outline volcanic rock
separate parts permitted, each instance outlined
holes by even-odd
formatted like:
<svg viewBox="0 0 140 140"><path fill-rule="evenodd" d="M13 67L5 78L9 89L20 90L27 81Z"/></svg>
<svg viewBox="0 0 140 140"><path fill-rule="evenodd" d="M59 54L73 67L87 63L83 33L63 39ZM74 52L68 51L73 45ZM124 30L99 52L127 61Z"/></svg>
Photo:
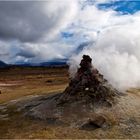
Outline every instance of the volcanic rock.
<svg viewBox="0 0 140 140"><path fill-rule="evenodd" d="M83 123L81 127L81 129L86 130L92 130L104 127L105 122L106 124L106 119L102 116L96 116L92 119L87 120L84 122Z"/></svg>
<svg viewBox="0 0 140 140"><path fill-rule="evenodd" d="M80 100L84 98L84 100L87 100L87 102L108 103L108 105L113 105L111 104L115 103L115 96L118 96L120 93L108 83L109 82L105 79L104 78L102 74L100 74L98 70L92 67L92 59L87 55L83 55L83 59L81 60L80 67L77 72L74 78L70 81L69 85L65 90L62 96L61 97L60 103L63 102L73 102L73 100Z"/></svg>

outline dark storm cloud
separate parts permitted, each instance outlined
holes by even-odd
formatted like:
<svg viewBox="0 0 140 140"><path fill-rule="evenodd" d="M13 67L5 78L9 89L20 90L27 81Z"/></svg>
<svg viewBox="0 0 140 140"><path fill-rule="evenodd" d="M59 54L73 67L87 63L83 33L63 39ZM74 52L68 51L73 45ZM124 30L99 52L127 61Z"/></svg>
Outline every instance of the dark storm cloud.
<svg viewBox="0 0 140 140"><path fill-rule="evenodd" d="M34 30L32 29L36 26L34 24L31 28L30 24L31 20L30 19L29 8L27 8L31 3L31 2L26 3L24 2L2 2L4 1L0 2L0 20L1 18L0 27L0 37L6 39L16 38L20 40L25 41L34 40L40 33L37 34L35 28ZM30 31L33 30L33 32ZM26 8L26 11L25 9Z"/></svg>
<svg viewBox="0 0 140 140"><path fill-rule="evenodd" d="M49 8L50 2L44 1L41 2L37 1L0 1L0 38L3 39L16 39L23 42L31 42L39 39L45 35L47 33L48 35L50 31L57 25L60 20L60 18L62 15L61 10L59 14L57 13L57 9L56 9L55 13Z"/></svg>
<svg viewBox="0 0 140 140"><path fill-rule="evenodd" d="M78 6L77 0L66 0L68 1L63 0L58 2L57 0L41 1L24 1L0 1L0 52L7 53L11 56L0 55L0 60L2 60L11 63L15 63L20 61L25 62L29 61L32 62L48 60L55 58L64 58L65 53L69 52L67 46L62 44L64 44L62 39L59 35L63 29L65 29L75 18L77 12ZM70 49L71 51L71 46Z"/></svg>
<svg viewBox="0 0 140 140"><path fill-rule="evenodd" d="M17 52L16 56L20 56L26 58L32 58L37 56L38 54L39 56L39 48L33 45L29 44L28 44L24 43L26 44L21 44L21 46L18 53Z"/></svg>
<svg viewBox="0 0 140 140"><path fill-rule="evenodd" d="M17 53L16 56L21 56L25 58L32 58L36 56L36 53L31 52L27 51L24 51Z"/></svg>
<svg viewBox="0 0 140 140"><path fill-rule="evenodd" d="M0 53L0 57L3 56L9 56L9 53Z"/></svg>

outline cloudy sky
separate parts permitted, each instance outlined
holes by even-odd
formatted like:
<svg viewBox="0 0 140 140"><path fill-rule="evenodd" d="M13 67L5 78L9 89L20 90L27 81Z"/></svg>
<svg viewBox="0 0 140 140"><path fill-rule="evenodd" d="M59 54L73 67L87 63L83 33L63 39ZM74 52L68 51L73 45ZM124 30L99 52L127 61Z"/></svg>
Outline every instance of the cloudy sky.
<svg viewBox="0 0 140 140"><path fill-rule="evenodd" d="M98 68L112 84L119 88L135 87L140 85L140 36L140 0L59 0L37 1L19 1L0 1L0 59L8 63L26 63L30 62L34 63L48 61L55 59L70 59L69 63L71 71L72 76L74 72L74 70L78 65L83 53L89 54L93 59L94 66Z"/></svg>

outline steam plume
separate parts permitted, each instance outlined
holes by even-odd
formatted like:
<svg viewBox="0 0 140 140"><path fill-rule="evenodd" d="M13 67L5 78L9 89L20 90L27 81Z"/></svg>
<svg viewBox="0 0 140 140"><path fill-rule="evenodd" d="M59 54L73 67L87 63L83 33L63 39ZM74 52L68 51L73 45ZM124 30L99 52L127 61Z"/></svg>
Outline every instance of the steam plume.
<svg viewBox="0 0 140 140"><path fill-rule="evenodd" d="M129 21L126 25L125 22L118 25L111 25L107 28L101 31L96 40L94 39L96 38L92 38L90 39L95 41L94 42L89 44L89 46L80 53L77 55L73 55L70 60L69 62L70 66L70 73L73 77L75 73L83 54L87 54L91 56L93 60L93 66L95 66L105 77L113 86L120 90L125 90L132 87L136 87L140 86L140 43L139 38L140 34L140 30L138 26L139 21L138 12L137 15L134 15L135 19L130 16L127 17L127 20L125 19L126 17L122 18L124 21L133 20L133 21ZM112 17L113 19L116 17Z"/></svg>

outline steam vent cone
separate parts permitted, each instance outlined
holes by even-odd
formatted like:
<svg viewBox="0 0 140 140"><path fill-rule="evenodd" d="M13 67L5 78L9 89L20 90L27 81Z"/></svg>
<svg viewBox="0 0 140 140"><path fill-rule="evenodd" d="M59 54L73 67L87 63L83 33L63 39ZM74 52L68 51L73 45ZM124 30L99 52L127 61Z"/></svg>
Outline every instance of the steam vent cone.
<svg viewBox="0 0 140 140"><path fill-rule="evenodd" d="M72 79L71 80L68 86L63 93L59 93L40 100L40 101L37 106L32 106L34 107L30 108L27 114L28 115L32 117L47 121L50 123L52 123L64 125L68 125L74 127L78 127L81 129L95 129L95 128L108 126L108 122L110 115L106 116L105 110L109 110L114 106L115 106L118 101L118 98L120 94L117 90L110 85L106 79L104 79L103 75L100 74L98 70L92 67L92 59L87 55L83 55L83 57L80 63L80 67L77 71L74 78Z"/></svg>
<svg viewBox="0 0 140 140"><path fill-rule="evenodd" d="M60 99L60 104L77 101L82 100L86 101L87 102L105 104L111 106L115 103L117 98L114 98L120 94L119 91L118 91L110 85L106 79L104 79L103 75L99 73L99 71L92 66L92 59L87 55L83 55L83 58L80 63L80 68L78 69L76 74L74 78L70 81L69 85L65 90L63 94Z"/></svg>

